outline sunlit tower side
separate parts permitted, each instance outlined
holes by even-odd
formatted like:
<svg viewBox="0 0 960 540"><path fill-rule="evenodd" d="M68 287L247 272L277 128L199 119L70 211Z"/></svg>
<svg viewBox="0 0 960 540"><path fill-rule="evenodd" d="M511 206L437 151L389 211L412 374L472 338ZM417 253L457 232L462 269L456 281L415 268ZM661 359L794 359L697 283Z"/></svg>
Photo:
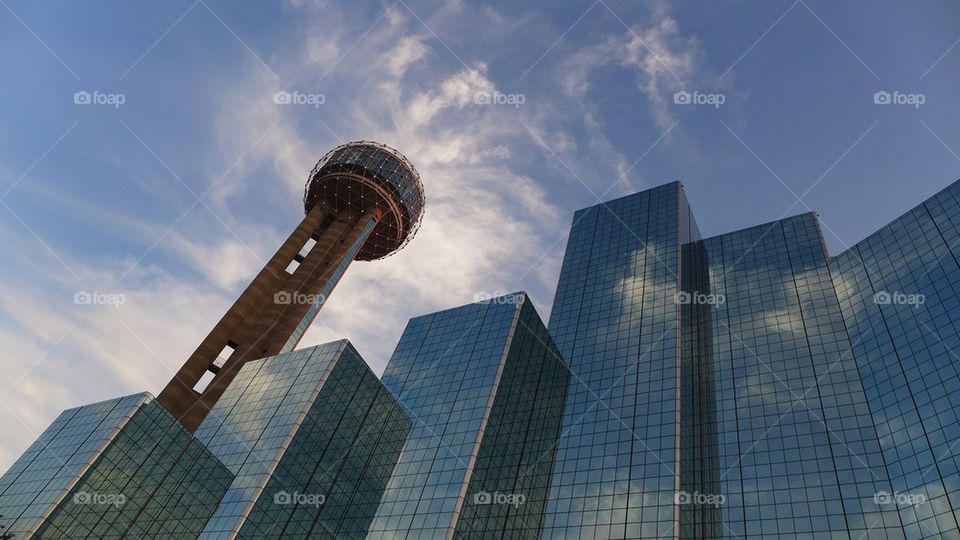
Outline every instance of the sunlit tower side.
<svg viewBox="0 0 960 540"><path fill-rule="evenodd" d="M418 229L424 206L424 195L419 175L411 163L396 150L380 143L360 141L339 146L324 155L310 173L304 196L305 217L239 297L158 396L159 401L191 431L195 431L244 363L294 349L345 271L353 260L370 261L391 255L406 245Z"/></svg>

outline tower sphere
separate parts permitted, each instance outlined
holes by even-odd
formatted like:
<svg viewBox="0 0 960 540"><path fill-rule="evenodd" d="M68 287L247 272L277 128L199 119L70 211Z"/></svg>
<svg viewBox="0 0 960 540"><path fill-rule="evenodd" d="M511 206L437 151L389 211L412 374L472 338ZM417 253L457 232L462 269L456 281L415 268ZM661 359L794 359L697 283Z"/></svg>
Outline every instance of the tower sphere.
<svg viewBox="0 0 960 540"><path fill-rule="evenodd" d="M382 214L376 226L354 259L368 261L385 257L401 249L413 236L418 228L424 209L424 195L420 177L413 165L398 151L384 144L368 141L355 141L336 147L321 158L311 172L305 188L304 204L307 214L318 202L335 212L352 211L364 213L378 208Z"/></svg>

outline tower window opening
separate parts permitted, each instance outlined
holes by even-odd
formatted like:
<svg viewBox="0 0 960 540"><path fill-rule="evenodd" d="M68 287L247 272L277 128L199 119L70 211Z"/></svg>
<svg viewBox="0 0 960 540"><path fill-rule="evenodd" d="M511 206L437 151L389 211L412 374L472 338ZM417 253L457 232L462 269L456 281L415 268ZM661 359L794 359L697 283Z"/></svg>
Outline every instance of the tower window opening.
<svg viewBox="0 0 960 540"><path fill-rule="evenodd" d="M215 374L213 371L207 370L199 380L193 388L194 391L202 394L213 380L215 378Z"/></svg>
<svg viewBox="0 0 960 540"><path fill-rule="evenodd" d="M212 364L217 368L221 368L229 359L235 351L237 347L237 344L229 340Z"/></svg>
<svg viewBox="0 0 960 540"><path fill-rule="evenodd" d="M317 242L316 238L310 237L306 242L302 248L299 252L299 256L306 257L310 253Z"/></svg>

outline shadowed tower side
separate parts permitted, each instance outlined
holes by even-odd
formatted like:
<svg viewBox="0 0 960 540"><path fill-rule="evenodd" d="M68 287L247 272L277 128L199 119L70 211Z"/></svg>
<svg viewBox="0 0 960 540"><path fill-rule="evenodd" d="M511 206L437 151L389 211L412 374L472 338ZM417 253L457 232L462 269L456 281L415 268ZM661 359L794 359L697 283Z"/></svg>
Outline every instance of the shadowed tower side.
<svg viewBox="0 0 960 540"><path fill-rule="evenodd" d="M305 217L211 331L159 395L158 400L191 431L195 431L245 362L293 350L352 261L381 259L401 249L415 233L423 212L424 198L419 175L411 163L396 150L378 143L361 141L346 144L332 150L321 159L310 173L304 196Z"/></svg>

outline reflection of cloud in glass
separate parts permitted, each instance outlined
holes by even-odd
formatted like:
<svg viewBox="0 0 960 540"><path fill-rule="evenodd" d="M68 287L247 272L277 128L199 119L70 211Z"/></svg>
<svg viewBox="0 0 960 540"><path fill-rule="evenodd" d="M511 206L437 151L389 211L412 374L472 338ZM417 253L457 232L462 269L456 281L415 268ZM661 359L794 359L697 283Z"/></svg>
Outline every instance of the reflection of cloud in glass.
<svg viewBox="0 0 960 540"><path fill-rule="evenodd" d="M621 312L639 309L641 302L652 300L658 303L674 303L674 293L678 291L677 278L671 275L671 271L668 266L669 262L664 256L664 250L652 242L648 242L643 249L637 249L630 256L631 261L629 272L618 280L616 291L621 301ZM644 316L650 316L654 310L644 310ZM651 273L654 277L650 278Z"/></svg>

